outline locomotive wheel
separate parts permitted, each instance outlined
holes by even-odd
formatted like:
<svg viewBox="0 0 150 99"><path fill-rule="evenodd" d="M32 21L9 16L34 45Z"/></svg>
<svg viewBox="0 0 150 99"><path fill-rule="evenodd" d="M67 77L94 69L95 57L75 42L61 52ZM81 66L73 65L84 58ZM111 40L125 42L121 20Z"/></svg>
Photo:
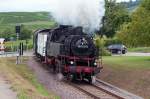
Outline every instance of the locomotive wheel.
<svg viewBox="0 0 150 99"><path fill-rule="evenodd" d="M69 81L73 81L74 79L74 75L70 75L70 73L68 73L67 76L67 80Z"/></svg>
<svg viewBox="0 0 150 99"><path fill-rule="evenodd" d="M58 73L57 76L58 81L62 81L64 77L62 73Z"/></svg>
<svg viewBox="0 0 150 99"><path fill-rule="evenodd" d="M57 78L59 81L62 81L64 77L62 73L61 72L61 63L58 59L56 62L56 66Z"/></svg>
<svg viewBox="0 0 150 99"><path fill-rule="evenodd" d="M88 79L90 84L95 84L96 82L96 76L92 76Z"/></svg>

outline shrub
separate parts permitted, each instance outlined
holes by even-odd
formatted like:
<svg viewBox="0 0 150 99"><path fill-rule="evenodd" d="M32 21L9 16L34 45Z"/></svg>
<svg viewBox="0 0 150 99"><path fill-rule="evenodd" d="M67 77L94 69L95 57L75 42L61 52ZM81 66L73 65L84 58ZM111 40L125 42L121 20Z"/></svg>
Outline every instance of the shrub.
<svg viewBox="0 0 150 99"><path fill-rule="evenodd" d="M106 50L105 46L107 38L106 38L104 35L101 39L100 36L96 35L94 41L95 39L95 44L96 46L99 50L99 54L103 56L111 56L111 53L110 52Z"/></svg>
<svg viewBox="0 0 150 99"><path fill-rule="evenodd" d="M122 43L119 39L115 38L111 39L106 39L105 42L105 46L108 46L112 44L121 44Z"/></svg>

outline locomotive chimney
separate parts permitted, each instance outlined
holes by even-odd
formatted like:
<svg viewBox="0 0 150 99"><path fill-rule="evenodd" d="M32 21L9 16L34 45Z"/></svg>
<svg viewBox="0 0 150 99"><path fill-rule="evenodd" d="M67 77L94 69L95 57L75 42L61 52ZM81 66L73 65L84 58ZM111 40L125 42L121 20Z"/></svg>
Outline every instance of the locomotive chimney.
<svg viewBox="0 0 150 99"><path fill-rule="evenodd" d="M76 27L74 31L77 33L81 33L82 35L83 31L83 28L81 27Z"/></svg>
<svg viewBox="0 0 150 99"><path fill-rule="evenodd" d="M63 29L68 28L73 26L70 25L59 25L59 28Z"/></svg>

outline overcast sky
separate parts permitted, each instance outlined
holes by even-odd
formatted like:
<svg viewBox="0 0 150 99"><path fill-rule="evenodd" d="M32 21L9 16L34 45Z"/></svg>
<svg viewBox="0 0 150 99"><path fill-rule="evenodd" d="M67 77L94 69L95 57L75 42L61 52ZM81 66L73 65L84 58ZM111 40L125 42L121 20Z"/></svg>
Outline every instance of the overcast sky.
<svg viewBox="0 0 150 99"><path fill-rule="evenodd" d="M59 0L0 0L0 12L19 12L24 11L28 12L39 11L50 11L52 7L56 5L55 4L59 3ZM118 2L123 1L130 1L128 0L117 0ZM134 1L136 0L132 0Z"/></svg>

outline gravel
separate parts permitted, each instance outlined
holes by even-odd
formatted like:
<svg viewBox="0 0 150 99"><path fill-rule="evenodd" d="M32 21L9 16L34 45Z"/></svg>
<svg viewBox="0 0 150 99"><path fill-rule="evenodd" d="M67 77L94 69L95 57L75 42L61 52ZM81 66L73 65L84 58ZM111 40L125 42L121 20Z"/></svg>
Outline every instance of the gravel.
<svg viewBox="0 0 150 99"><path fill-rule="evenodd" d="M17 94L10 89L11 85L8 84L4 79L5 78L0 77L0 99L17 99Z"/></svg>
<svg viewBox="0 0 150 99"><path fill-rule="evenodd" d="M42 68L45 66L35 61L36 60L32 57L31 57L28 62L28 66L32 69L40 83L42 83L45 87L46 88L51 92L52 92L58 95L58 97L59 95L61 99L90 99L92 98L86 95L86 94L71 86L62 81L63 82L61 82L56 79L56 75L50 72L50 69L48 69Z"/></svg>

